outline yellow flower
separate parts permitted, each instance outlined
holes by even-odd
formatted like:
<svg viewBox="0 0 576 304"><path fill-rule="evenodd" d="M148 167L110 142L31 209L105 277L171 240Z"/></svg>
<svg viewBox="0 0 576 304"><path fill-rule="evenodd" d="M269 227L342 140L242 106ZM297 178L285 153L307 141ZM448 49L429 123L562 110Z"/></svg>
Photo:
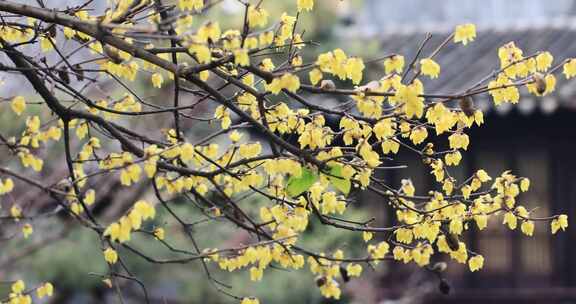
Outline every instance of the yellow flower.
<svg viewBox="0 0 576 304"><path fill-rule="evenodd" d="M485 170L481 169L476 172L476 175L481 182L483 183L491 180L491 177L487 174Z"/></svg>
<svg viewBox="0 0 576 304"><path fill-rule="evenodd" d="M163 228L159 227L157 227L153 232L155 237L159 240L164 240L165 236L165 232Z"/></svg>
<svg viewBox="0 0 576 304"><path fill-rule="evenodd" d="M262 279L263 275L263 269L259 267L251 267L250 270L250 277L251 281L259 281Z"/></svg>
<svg viewBox="0 0 576 304"><path fill-rule="evenodd" d="M316 85L323 77L322 73L320 69L315 68L309 72L309 75L310 81L312 85Z"/></svg>
<svg viewBox="0 0 576 304"><path fill-rule="evenodd" d="M235 63L236 64L240 66L247 66L250 64L250 60L247 49L237 49L233 51L234 55Z"/></svg>
<svg viewBox="0 0 576 304"><path fill-rule="evenodd" d="M488 220L488 216L484 214L480 214L473 217L476 223L479 230L482 230L486 228L487 226Z"/></svg>
<svg viewBox="0 0 576 304"><path fill-rule="evenodd" d="M517 225L517 218L512 212L508 212L504 215L504 219L503 224L507 224L509 228L509 229L513 230L516 229Z"/></svg>
<svg viewBox="0 0 576 304"><path fill-rule="evenodd" d="M362 235L363 236L363 240L366 242L367 242L373 238L373 233L368 231L364 231Z"/></svg>
<svg viewBox="0 0 576 304"><path fill-rule="evenodd" d="M255 6L251 5L250 5L248 9L248 23L250 27L254 27L256 26L263 27L267 25L269 14L266 10L261 7L256 8Z"/></svg>
<svg viewBox="0 0 576 304"><path fill-rule="evenodd" d="M21 96L17 96L13 98L11 102L11 107L14 112L19 116L23 113L26 108L26 104L25 99Z"/></svg>
<svg viewBox="0 0 576 304"><path fill-rule="evenodd" d="M552 64L553 60L553 56L548 51L541 53L536 57L536 69L539 71L543 72L547 70Z"/></svg>
<svg viewBox="0 0 576 304"><path fill-rule="evenodd" d="M210 72L208 70L204 70L199 73L199 76L200 80L205 81L207 81L210 76Z"/></svg>
<svg viewBox="0 0 576 304"><path fill-rule="evenodd" d="M90 189L86 191L84 198L84 203L89 206L93 204L95 201L95 191L94 189Z"/></svg>
<svg viewBox="0 0 576 304"><path fill-rule="evenodd" d="M384 60L385 73L388 74L394 72L398 73L402 73L404 67L405 61L404 56L400 55L394 55Z"/></svg>
<svg viewBox="0 0 576 304"><path fill-rule="evenodd" d="M53 285L49 282L46 282L37 289L37 296L40 300L41 299L47 296L50 297L53 295L53 291L54 289Z"/></svg>
<svg viewBox="0 0 576 304"><path fill-rule="evenodd" d="M3 183L1 179L0 180L0 195L2 195L8 193L12 191L14 187L14 184L11 178L6 178Z"/></svg>
<svg viewBox="0 0 576 304"><path fill-rule="evenodd" d="M314 0L297 0L298 13L299 12L301 12L303 10L309 11L313 9L314 4Z"/></svg>
<svg viewBox="0 0 576 304"><path fill-rule="evenodd" d="M363 75L363 71L365 68L365 66L362 59L357 57L351 57L347 59L347 60L344 67L347 77L352 80L353 84L357 85L358 84L359 84L362 79Z"/></svg>
<svg viewBox="0 0 576 304"><path fill-rule="evenodd" d="M271 44L274 40L274 32L272 31L262 32L258 37L259 43L262 46L267 46Z"/></svg>
<svg viewBox="0 0 576 304"><path fill-rule="evenodd" d="M462 192L462 196L466 199L470 198L470 193L472 193L472 187L469 186L471 185L465 185L459 190Z"/></svg>
<svg viewBox="0 0 576 304"><path fill-rule="evenodd" d="M204 5L204 0L179 0L178 3L179 8L182 10L194 10L198 11L202 9Z"/></svg>
<svg viewBox="0 0 576 304"><path fill-rule="evenodd" d="M568 226L568 219L567 215L563 214L557 218L553 220L552 219L551 226L552 234L554 234L559 230L565 231L565 230Z"/></svg>
<svg viewBox="0 0 576 304"><path fill-rule="evenodd" d="M151 81L154 87L157 88L161 88L163 82L163 78L162 74L158 73L154 73L151 77Z"/></svg>
<svg viewBox="0 0 576 304"><path fill-rule="evenodd" d="M109 236L112 241L115 241L119 239L120 237L120 225L117 223L113 223L107 227L104 232L104 236Z"/></svg>
<svg viewBox="0 0 576 304"><path fill-rule="evenodd" d="M524 234L528 236L532 236L534 231L534 223L535 222L527 220L529 221L524 221L521 225L521 230Z"/></svg>
<svg viewBox="0 0 576 304"><path fill-rule="evenodd" d="M10 210L10 213L13 218L17 221L22 216L22 212L19 206L15 205L13 205Z"/></svg>
<svg viewBox="0 0 576 304"><path fill-rule="evenodd" d="M235 130L231 132L229 136L230 140L235 143L239 141L241 139L242 135L241 133L236 130Z"/></svg>
<svg viewBox="0 0 576 304"><path fill-rule="evenodd" d="M257 298L251 297L246 297L242 299L241 304L260 304L259 300Z"/></svg>
<svg viewBox="0 0 576 304"><path fill-rule="evenodd" d="M483 267L484 261L484 259L482 255L477 255L469 259L468 263L470 271L474 272L475 271L479 270Z"/></svg>
<svg viewBox="0 0 576 304"><path fill-rule="evenodd" d="M475 39L476 35L476 28L474 24L462 24L464 25L460 25L456 26L454 37L454 41L455 43L462 42L463 45L466 45L469 41L473 41Z"/></svg>
<svg viewBox="0 0 576 304"><path fill-rule="evenodd" d="M425 140L428 135L427 129L424 127L420 127L412 129L410 136L410 138L415 145L422 143Z"/></svg>
<svg viewBox="0 0 576 304"><path fill-rule="evenodd" d="M221 34L221 30L218 22L208 22L202 26L198 29L197 36L198 39L203 42L207 42L210 41L215 42L219 39Z"/></svg>
<svg viewBox="0 0 576 304"><path fill-rule="evenodd" d="M109 247L104 251L104 253L105 261L110 264L114 264L116 263L118 259L118 255L116 251L113 249Z"/></svg>
<svg viewBox="0 0 576 304"><path fill-rule="evenodd" d="M549 74L545 77L544 81L545 79L546 88L544 93L542 94L545 95L546 95L554 91L555 90L556 80L555 76L551 74Z"/></svg>
<svg viewBox="0 0 576 304"><path fill-rule="evenodd" d="M300 82L298 76L288 73L286 73L279 78L275 78L269 85L265 85L267 90L274 94L278 94L282 89L286 89L291 92L296 92L300 87Z"/></svg>
<svg viewBox="0 0 576 304"><path fill-rule="evenodd" d="M409 179L403 179L402 181L401 179L402 188L401 188L404 193L409 196L414 196L415 190L415 189L411 180Z"/></svg>
<svg viewBox="0 0 576 304"><path fill-rule="evenodd" d="M523 178L520 183L520 189L524 192L528 191L530 184L530 180L527 178Z"/></svg>
<svg viewBox="0 0 576 304"><path fill-rule="evenodd" d="M451 165L455 166L459 164L462 158L462 156L460 152L458 151L456 151L452 153L447 153L445 156L445 161L446 165L451 166Z"/></svg>
<svg viewBox="0 0 576 304"><path fill-rule="evenodd" d="M449 229L452 234L459 235L462 233L463 229L463 224L462 220L459 219L455 219L451 221L450 220Z"/></svg>
<svg viewBox="0 0 576 304"><path fill-rule="evenodd" d="M21 294L25 289L26 288L25 285L24 281L20 280L17 280L16 282L11 285L11 289L13 293L17 294Z"/></svg>
<svg viewBox="0 0 576 304"><path fill-rule="evenodd" d="M350 277L359 277L362 271L362 266L358 264L349 264L346 268L347 272Z"/></svg>
<svg viewBox="0 0 576 304"><path fill-rule="evenodd" d="M429 58L425 58L420 61L422 74L428 76L433 79L438 77L440 73L441 69L440 65L433 60Z"/></svg>
<svg viewBox="0 0 576 304"><path fill-rule="evenodd" d="M206 45L198 43L194 43L189 46L189 51L195 55L198 60L199 63L204 64L210 63L212 57L210 49Z"/></svg>
<svg viewBox="0 0 576 304"><path fill-rule="evenodd" d="M399 151L400 144L397 142L393 140L386 140L382 142L382 149L384 154L387 154L391 152L395 154Z"/></svg>
<svg viewBox="0 0 576 304"><path fill-rule="evenodd" d="M458 149L463 148L461 149L467 150L467 148L469 144L469 139L468 135L461 133L454 133L448 138L449 140L449 144L451 149Z"/></svg>
<svg viewBox="0 0 576 304"><path fill-rule="evenodd" d="M28 238L33 232L33 228L31 224L28 223L23 226L22 230L24 238Z"/></svg>
<svg viewBox="0 0 576 304"><path fill-rule="evenodd" d="M576 59L572 58L573 59L569 59L563 66L563 73L567 79L569 79L575 76L576 76Z"/></svg>
<svg viewBox="0 0 576 304"><path fill-rule="evenodd" d="M443 186L442 188L447 195L450 195L452 192L454 188L454 183L448 178L444 180Z"/></svg>
<svg viewBox="0 0 576 304"><path fill-rule="evenodd" d="M40 36L39 41L40 41L40 45L42 52L46 52L51 51L54 47L53 42L54 44L54 40L50 37L46 36Z"/></svg>

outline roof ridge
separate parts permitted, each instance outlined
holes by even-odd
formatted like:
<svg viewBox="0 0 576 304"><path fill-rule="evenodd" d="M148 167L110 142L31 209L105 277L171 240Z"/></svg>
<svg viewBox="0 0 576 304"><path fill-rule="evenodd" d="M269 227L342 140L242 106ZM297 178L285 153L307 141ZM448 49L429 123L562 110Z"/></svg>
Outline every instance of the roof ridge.
<svg viewBox="0 0 576 304"><path fill-rule="evenodd" d="M576 16L568 16L549 19L544 18L538 19L524 20L498 24L488 25L478 25L478 32L494 31L511 33L539 29L559 29L567 31L576 31ZM452 32L454 30L455 24L450 22L430 22L417 25L391 25L385 25L378 33L379 36L386 35L409 35L429 32L433 34L443 34Z"/></svg>

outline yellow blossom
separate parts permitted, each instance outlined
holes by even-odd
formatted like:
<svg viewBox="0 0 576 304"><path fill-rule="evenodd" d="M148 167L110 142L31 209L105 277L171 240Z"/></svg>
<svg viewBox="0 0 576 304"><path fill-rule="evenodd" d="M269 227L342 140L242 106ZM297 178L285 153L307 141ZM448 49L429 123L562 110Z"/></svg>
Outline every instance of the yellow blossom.
<svg viewBox="0 0 576 304"><path fill-rule="evenodd" d="M25 99L21 96L17 96L13 98L11 102L11 107L12 109L18 116L22 114L26 108L26 103Z"/></svg>
<svg viewBox="0 0 576 304"><path fill-rule="evenodd" d="M347 272L350 277L359 277L362 271L362 266L358 264L349 264L346 268Z"/></svg>
<svg viewBox="0 0 576 304"><path fill-rule="evenodd" d="M551 53L546 51L541 53L536 56L536 69L539 71L543 72L547 70L552 64L553 60L553 55L552 57Z"/></svg>
<svg viewBox="0 0 576 304"><path fill-rule="evenodd" d="M204 0L179 0L178 3L178 7L182 10L195 10L197 11L202 9L204 5Z"/></svg>
<svg viewBox="0 0 576 304"><path fill-rule="evenodd" d="M24 281L22 280L18 280L12 284L11 287L11 291L16 294L20 294L24 291L26 287Z"/></svg>
<svg viewBox="0 0 576 304"><path fill-rule="evenodd" d="M480 270L483 266L484 262L484 260L483 256L479 255L475 255L475 256L469 259L468 263L470 271L472 271L472 272Z"/></svg>
<svg viewBox="0 0 576 304"><path fill-rule="evenodd" d="M565 231L565 230L568 226L568 219L567 215L563 214L559 216L556 219L552 220L551 225L552 234L556 234L559 230Z"/></svg>
<svg viewBox="0 0 576 304"><path fill-rule="evenodd" d="M462 42L463 45L466 45L469 41L473 41L475 39L476 35L476 28L474 24L464 24L456 26L454 37L454 41L455 43Z"/></svg>
<svg viewBox="0 0 576 304"><path fill-rule="evenodd" d="M49 282L47 282L38 287L39 288L35 291L37 292L37 296L40 300L41 299L45 297L50 297L53 295L54 289L53 285Z"/></svg>
<svg viewBox="0 0 576 304"><path fill-rule="evenodd" d="M420 61L421 69L422 74L428 76L433 79L438 77L440 73L441 69L440 65L430 58L425 58Z"/></svg>
<svg viewBox="0 0 576 304"><path fill-rule="evenodd" d="M412 129L410 136L410 138L414 144L419 144L423 142L426 138L428 135L427 129L424 127L420 127Z"/></svg>
<svg viewBox="0 0 576 304"><path fill-rule="evenodd" d="M563 73L568 80L576 75L576 59L573 58L566 61L566 62L563 66Z"/></svg>
<svg viewBox="0 0 576 304"><path fill-rule="evenodd" d="M520 188L522 192L527 192L530 186L530 180L527 178L523 178L520 183Z"/></svg>
<svg viewBox="0 0 576 304"><path fill-rule="evenodd" d="M89 206L93 204L95 201L95 191L94 189L90 189L86 191L84 198L84 203Z"/></svg>
<svg viewBox="0 0 576 304"><path fill-rule="evenodd" d="M29 237L33 232L33 228L31 224L28 223L24 225L22 229L22 232L25 239Z"/></svg>
<svg viewBox="0 0 576 304"><path fill-rule="evenodd" d="M10 210L10 215L17 221L22 216L22 212L19 206L17 205L13 205Z"/></svg>
<svg viewBox="0 0 576 304"><path fill-rule="evenodd" d="M157 88L161 88L163 81L163 77L161 73L154 73L151 77L151 81L154 87Z"/></svg>
<svg viewBox="0 0 576 304"><path fill-rule="evenodd" d="M521 230L524 234L528 236L532 236L534 231L534 222L529 220L525 221L524 220L522 224L521 225Z"/></svg>
<svg viewBox="0 0 576 304"><path fill-rule="evenodd" d="M309 74L310 81L312 85L315 85L320 82L321 79L322 81L323 76L321 70L316 68L310 71Z"/></svg>
<svg viewBox="0 0 576 304"><path fill-rule="evenodd" d="M104 250L104 257L106 262L110 264L114 264L116 263L118 259L118 255L116 251L113 249L109 247L108 248Z"/></svg>
<svg viewBox="0 0 576 304"><path fill-rule="evenodd" d="M404 56L400 55L394 55L384 60L385 73L388 74L394 72L398 73L402 73L404 67L405 61Z"/></svg>
<svg viewBox="0 0 576 304"><path fill-rule="evenodd" d="M263 27L267 25L269 15L268 11L267 11L261 7L256 7L252 5L250 5L248 9L248 23L250 27L254 27L256 26Z"/></svg>
<svg viewBox="0 0 576 304"><path fill-rule="evenodd" d="M373 238L373 233L368 231L365 231L362 233L363 239L366 243L367 242Z"/></svg>
<svg viewBox="0 0 576 304"><path fill-rule="evenodd" d="M299 13L300 12L304 10L309 11L313 9L314 4L314 0L297 0L297 5Z"/></svg>
<svg viewBox="0 0 576 304"><path fill-rule="evenodd" d="M510 229L512 230L516 229L517 225L517 217L511 212L506 212L504 216L504 219L503 224L507 224Z"/></svg>
<svg viewBox="0 0 576 304"><path fill-rule="evenodd" d="M234 54L235 64L242 66L248 66L250 63L250 59L248 53L249 52L245 49L241 48L242 49L238 49L234 50Z"/></svg>

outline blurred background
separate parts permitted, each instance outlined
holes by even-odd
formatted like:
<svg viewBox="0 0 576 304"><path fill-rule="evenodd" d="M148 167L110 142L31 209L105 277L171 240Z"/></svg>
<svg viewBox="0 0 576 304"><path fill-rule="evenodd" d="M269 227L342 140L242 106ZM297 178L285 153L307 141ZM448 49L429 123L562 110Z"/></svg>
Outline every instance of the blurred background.
<svg viewBox="0 0 576 304"><path fill-rule="evenodd" d="M477 25L478 35L475 41L465 47L449 43L437 57L443 69L438 79L424 82L428 93L455 93L475 83L499 67L497 48L512 40L528 55L547 49L555 56L555 63L567 57L576 57L576 1L570 0L470 0L466 1L452 0L316 0L316 10L302 16L298 29L305 30L304 39L318 41L319 45L303 49L304 62L313 61L318 53L341 48L348 54L370 59L393 53L403 54L409 62L428 31L433 37L422 52L428 55L459 24L472 22ZM483 271L470 273L466 266L450 262L446 276L452 287L451 295L441 295L436 277L411 265L384 263L375 271L366 268L366 275L345 285L343 298L339 301L322 299L308 271L290 273L280 270L267 270L262 283L251 283L247 272L228 274L213 267L214 276L233 286L233 292L257 295L265 303L576 303L576 232L573 224L565 233L552 236L548 225L537 225L534 237L527 237L494 221L481 233L477 233L475 225L468 230L466 237L471 250L482 253L486 259ZM537 207L539 217L563 212L573 219L576 215L576 85L559 75L557 89L551 96L535 98L522 89L523 96L517 106L503 105L495 109L486 93L475 99L476 106L484 110L486 125L470 130L471 144L454 176L461 180L483 167L493 177L506 170L531 179L531 190L521 196L522 203L529 207ZM34 220L35 233L27 240L3 240L12 233L10 229L0 231L0 281L22 278L32 282L51 281L58 287L54 303L115 303L114 294L100 281L106 270L98 241L91 231L74 229L74 224L63 218L51 217ZM149 287L154 303L232 303L208 282L200 264L153 266L127 253L123 253L131 270ZM92 180L92 188L108 190L98 192L98 216L113 218L127 209L128 203L150 195L145 184L128 189L122 188L115 179ZM411 177L420 192L436 187L427 167L407 153L400 155L399 163L409 165L408 169L389 171L381 176L397 187L401 179ZM198 241L204 247L219 247L240 242L248 236L223 222L210 222L199 228ZM322 240L309 235L301 241L307 248L331 248L344 243L353 252L361 243L357 235L334 230L312 223L311 231L325 236ZM357 196L363 206L352 211L351 217L366 218L376 216L379 225L390 224L391 210L380 199L362 193ZM208 16L220 21L222 28L238 27L242 22L242 6L235 0L225 0ZM61 150L56 149L43 155L46 168L40 176L27 172L31 177L40 178L48 184L58 182L67 171L54 165L63 164ZM25 95L28 100L40 102L20 77L3 73L2 97ZM129 85L157 104L171 97L170 85L166 85L160 94L150 89L149 79L144 77ZM54 203L34 190L16 186L14 196L29 206L49 206ZM15 123L6 103L0 112L0 129L17 136L23 122ZM89 95L96 99L120 91L115 83L103 79L96 88L88 88ZM283 11L296 12L293 0L262 2L274 17ZM187 138L201 138L215 128L209 125L186 122ZM169 242L188 247L186 238L171 237L169 217L161 214L153 225L165 225ZM159 256L167 254L143 237L133 241L135 246ZM203 219L198 211L185 204L180 204L175 208L191 222ZM168 126L165 120L130 123L154 132ZM143 302L137 285L127 283L129 303ZM379 63L368 66L365 79L380 78L384 67ZM50 7L74 6L83 0L51 1L43 1ZM195 115L212 116L212 107L197 107ZM106 1L94 1L89 7L100 13L105 7ZM73 48L60 34L57 42L64 50ZM0 157L0 166L17 167L9 158ZM338 104L347 100L317 99L317 103ZM30 110L49 118L38 105ZM10 203L2 200L2 210L9 210ZM89 54L79 54L73 60L87 59ZM4 294L9 285L0 285L0 294ZM2 146L0 155L7 153ZM257 205L258 201L245 202Z"/></svg>

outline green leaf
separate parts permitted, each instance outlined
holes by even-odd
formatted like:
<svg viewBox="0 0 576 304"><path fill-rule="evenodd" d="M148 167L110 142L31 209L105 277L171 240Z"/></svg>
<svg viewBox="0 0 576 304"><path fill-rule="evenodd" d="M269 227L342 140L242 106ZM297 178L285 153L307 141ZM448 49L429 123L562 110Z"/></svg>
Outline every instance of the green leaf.
<svg viewBox="0 0 576 304"><path fill-rule="evenodd" d="M290 197L295 197L308 190L318 179L318 175L311 170L307 168L302 168L302 173L299 177L291 176L288 180L287 187L286 191Z"/></svg>
<svg viewBox="0 0 576 304"><path fill-rule="evenodd" d="M351 187L351 183L350 180L344 179L341 172L342 168L342 167L338 165L336 166L331 167L330 174L328 177L332 185L346 195L350 192Z"/></svg>

